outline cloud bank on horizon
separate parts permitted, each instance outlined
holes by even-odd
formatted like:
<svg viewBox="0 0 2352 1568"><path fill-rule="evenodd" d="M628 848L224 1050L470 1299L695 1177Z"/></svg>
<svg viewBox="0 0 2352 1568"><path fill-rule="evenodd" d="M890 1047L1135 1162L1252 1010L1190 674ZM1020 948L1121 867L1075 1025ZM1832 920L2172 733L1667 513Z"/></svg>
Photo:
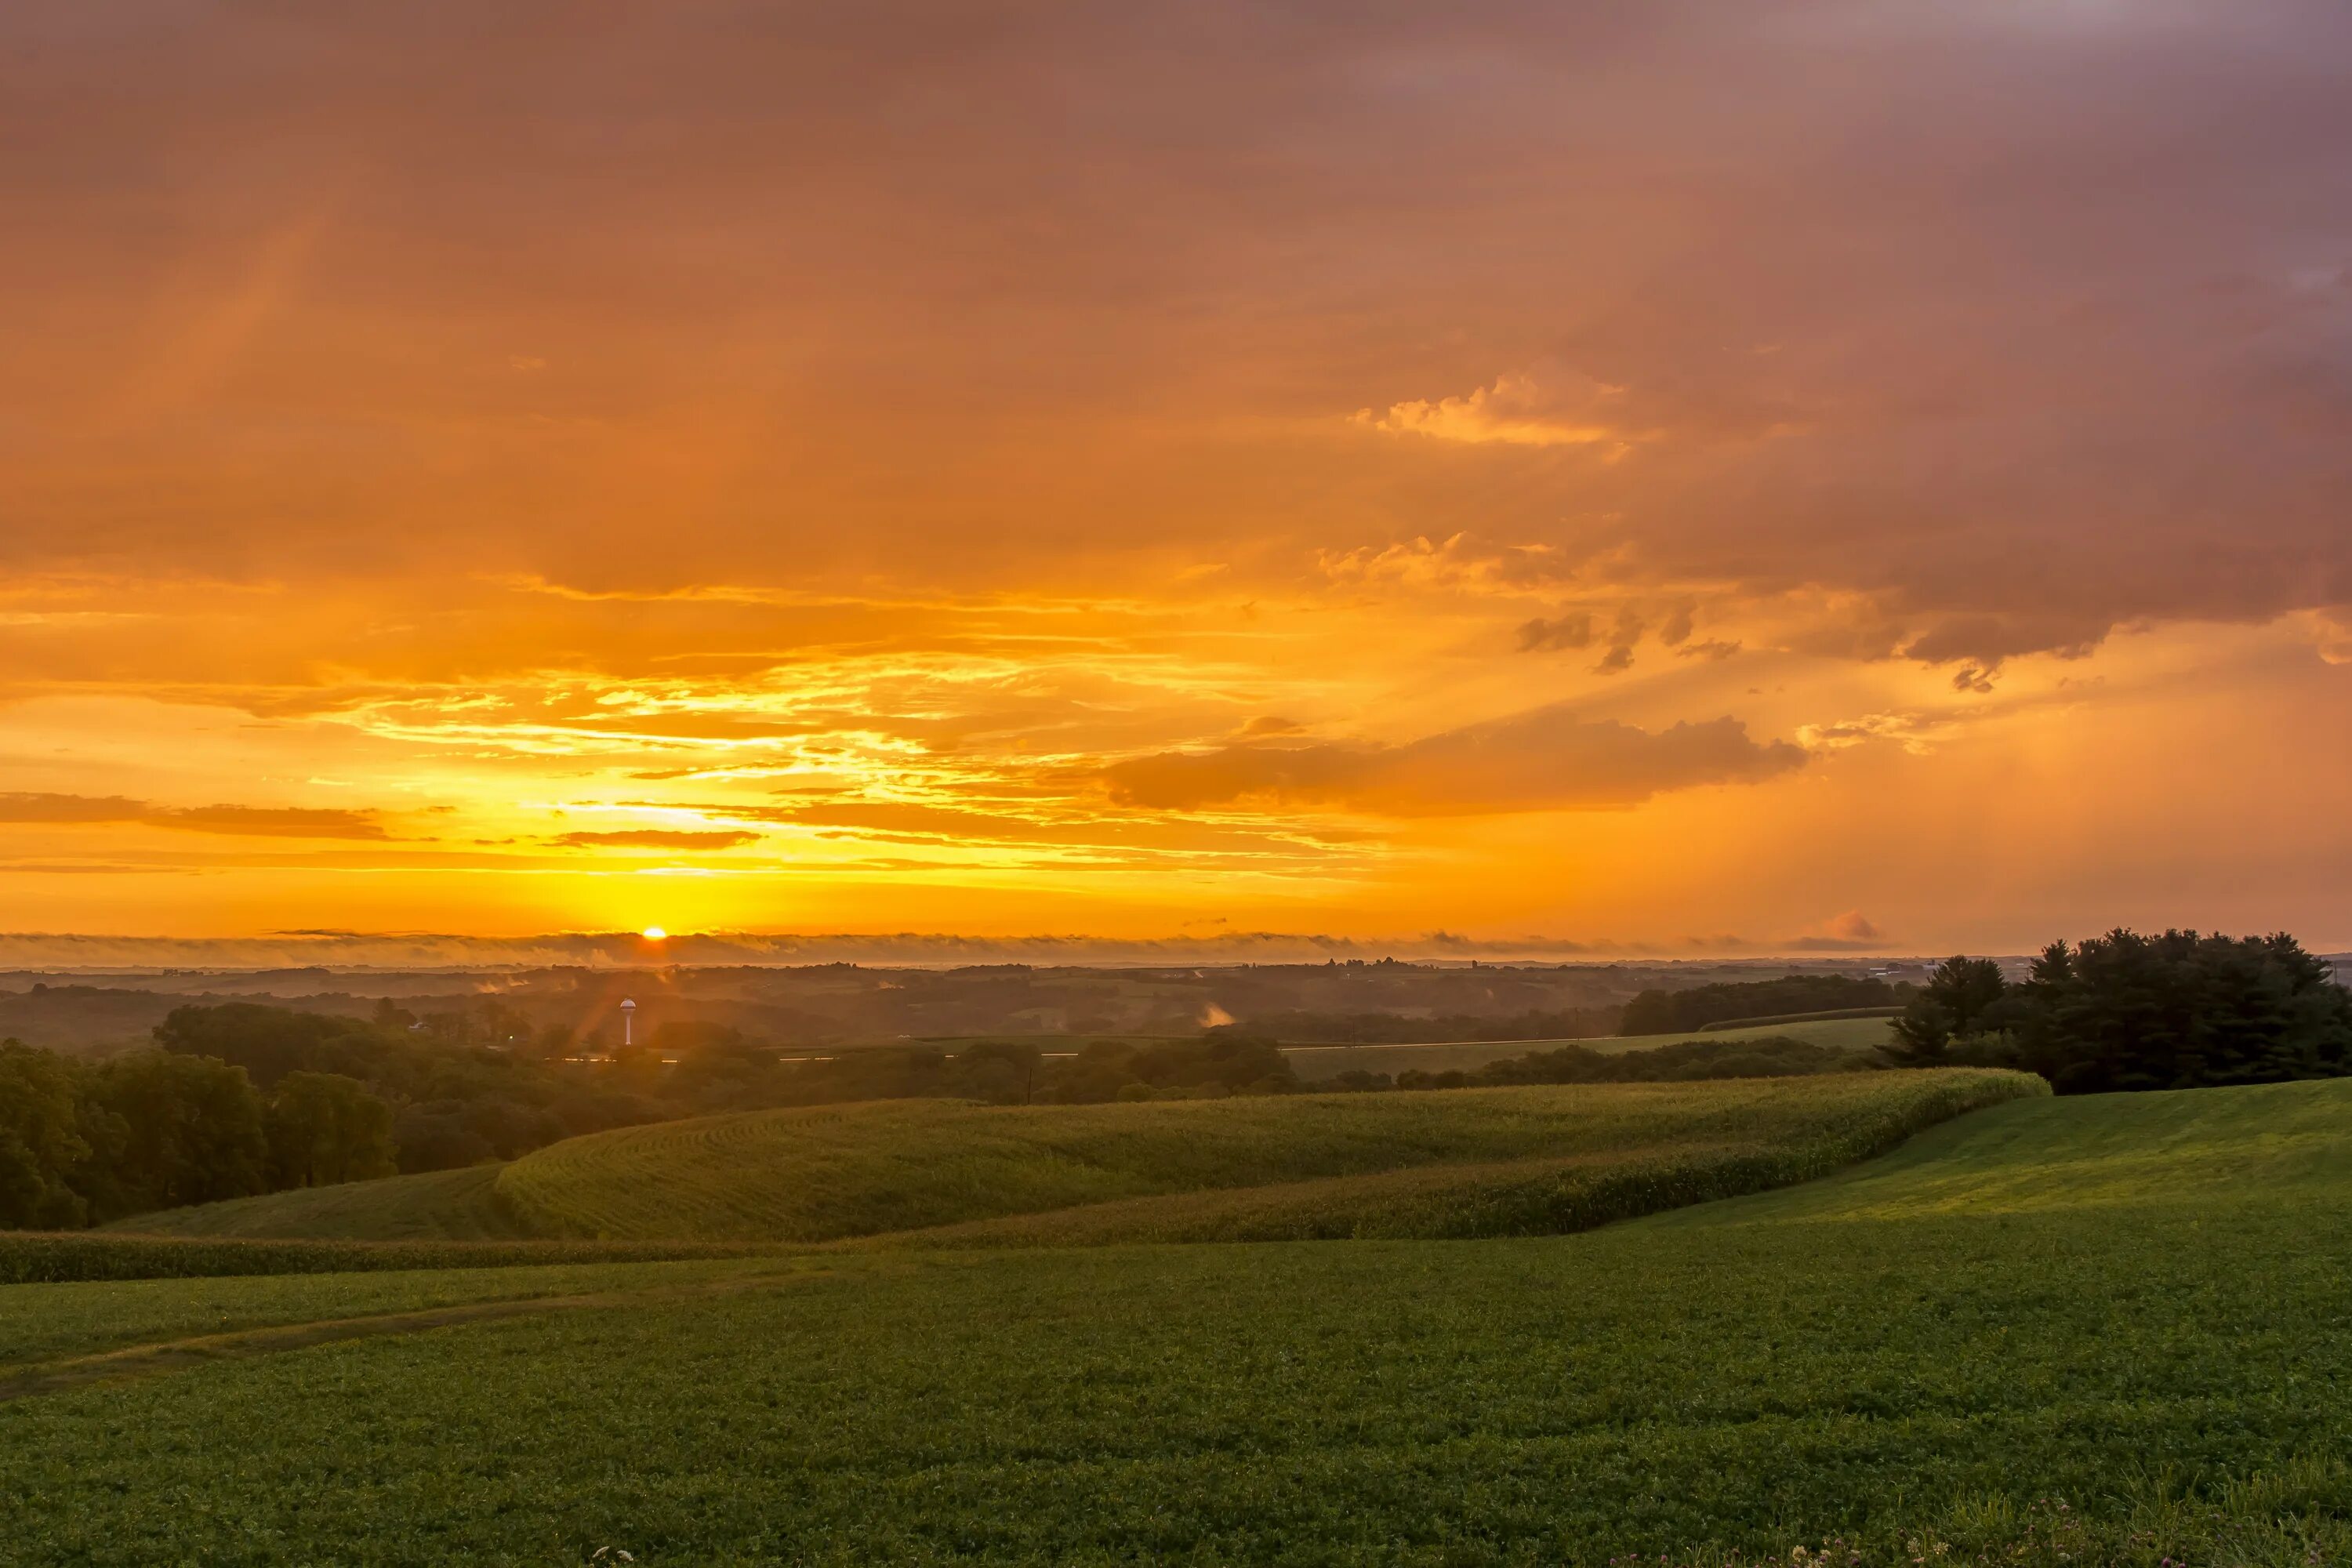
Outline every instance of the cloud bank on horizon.
<svg viewBox="0 0 2352 1568"><path fill-rule="evenodd" d="M2019 947L2053 931L2188 922L2351 942L2352 818L2352 13L2325 0L1638 5L1046 6L461 7L439 2L303 12L26 5L0 17L0 140L16 230L0 275L0 885L23 928L212 937L331 927L1076 930L1139 940L1195 920L1299 931L1608 931L1669 949L1687 929L1825 933L1820 911L1864 907L1926 946Z"/></svg>
<svg viewBox="0 0 2352 1568"><path fill-rule="evenodd" d="M557 932L499 938L434 932L289 931L231 939L58 933L0 933L0 970L22 974L312 971L470 971L557 967L640 970L670 966L770 967L848 963L881 967L948 967L971 965L1120 966L1365 962L1380 960L1543 963L1648 959L1709 960L1898 953L1903 946L1856 911L1807 931L1763 941L1731 933L1691 934L1660 942L1526 936L1482 939L1442 931L1379 938L1327 933L1209 930L1153 937L927 932L765 933L719 931L657 937L637 932Z"/></svg>

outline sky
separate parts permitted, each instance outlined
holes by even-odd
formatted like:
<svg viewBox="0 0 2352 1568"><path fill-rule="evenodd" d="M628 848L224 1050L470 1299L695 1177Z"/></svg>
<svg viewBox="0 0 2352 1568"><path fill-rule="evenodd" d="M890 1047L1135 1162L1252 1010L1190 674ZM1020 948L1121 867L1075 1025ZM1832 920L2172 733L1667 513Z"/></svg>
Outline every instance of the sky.
<svg viewBox="0 0 2352 1568"><path fill-rule="evenodd" d="M1202 4L233 4L29 0L0 23L0 931L214 939L310 931L1033 932L1193 942L1271 931L1668 952L2021 951L2121 924L2292 931L2326 948L2352 936L2352 14L2336 0L2088 0Z"/></svg>

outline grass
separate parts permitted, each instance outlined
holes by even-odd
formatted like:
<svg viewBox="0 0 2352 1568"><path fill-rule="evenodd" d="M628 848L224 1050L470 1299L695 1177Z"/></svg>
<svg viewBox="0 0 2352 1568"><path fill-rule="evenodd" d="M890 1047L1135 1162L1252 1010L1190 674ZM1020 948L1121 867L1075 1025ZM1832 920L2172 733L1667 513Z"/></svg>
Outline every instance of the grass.
<svg viewBox="0 0 2352 1568"><path fill-rule="evenodd" d="M2352 1233L2352 1083L2004 1103L1925 1133L1891 1156L1824 1181L1559 1238L827 1255L823 1271L707 1299L664 1299L654 1266L613 1268L650 1287L627 1303L312 1347L0 1405L0 1560L47 1563L579 1563L608 1546L647 1564L772 1563L1485 1564L1781 1562L1835 1539L1835 1561L2296 1564L2352 1554L2352 1473L2338 1457L2352 1419L2352 1319L2342 1290ZM153 1310L153 1289L87 1286L86 1321ZM227 1298L289 1283L242 1279L204 1287Z"/></svg>
<svg viewBox="0 0 2352 1568"><path fill-rule="evenodd" d="M516 1162L500 1180L509 1202L551 1231L599 1237L821 1241L1148 1198L1467 1165L1488 1167L1451 1187L1465 1195L1504 1163L1640 1154L1654 1159L1781 1153L1851 1135L1870 1140L1896 1120L1945 1115L2040 1084L2012 1075L1975 1073L1725 1084L1507 1089L1432 1095L1328 1096L1022 1109L915 1101L748 1114L631 1129L571 1141ZM1358 1215L1381 1208L1397 1191L1385 1184L1352 1205ZM1348 1208L1348 1194L1322 1188L1317 1206Z"/></svg>
<svg viewBox="0 0 2352 1568"><path fill-rule="evenodd" d="M2173 1212L2191 1226L2210 1212L2287 1210L2325 1221L2352 1199L2352 1079L2230 1089L2021 1100L1968 1122L1932 1129L1888 1156L1802 1188L1654 1222L1656 1226L1790 1223L1829 1217L1850 1222L2057 1214L2095 1224L2100 1215Z"/></svg>
<svg viewBox="0 0 2352 1568"><path fill-rule="evenodd" d="M1889 1039L1885 1018L1847 1016L1757 1026L1727 1027L1664 1035L1497 1042L1449 1042L1402 1045L1296 1046L1283 1047L1302 1079L1331 1079L1349 1070L1378 1072L1471 1070L1500 1059L1574 1045L1602 1053L1620 1053L1693 1041L1718 1044L1769 1037L1787 1037L1863 1055Z"/></svg>
<svg viewBox="0 0 2352 1568"><path fill-rule="evenodd" d="M473 1231L489 1212L528 1235L605 1240L813 1243L1143 1200L1268 1188L1245 1225L1215 1219L1215 1201L1186 1209L1112 1210L1077 1223L1069 1238L1195 1236L1451 1235L1570 1228L1659 1206L1809 1176L1879 1150L1927 1122L2042 1086L2021 1075L1964 1071L1697 1084L1509 1088L1430 1094L1338 1095L1023 1108L907 1100L734 1114L617 1130L553 1144L499 1169L492 1181L400 1178L148 1216L142 1225L178 1235L272 1235L328 1240ZM449 1202L452 1218L433 1216L435 1200Z"/></svg>
<svg viewBox="0 0 2352 1568"><path fill-rule="evenodd" d="M1572 1044L1604 1052L1621 1052L1696 1039L1716 1043L1779 1036L1863 1054L1888 1039L1885 1020L1895 1009L1871 1009L1865 1016L1847 1012L1794 1015L1784 1020L1745 1020L1682 1034L1600 1038L1339 1045L1315 1044L1285 1045L1281 1048L1301 1078L1312 1081L1356 1069L1377 1072L1470 1070L1504 1058ZM1078 1034L998 1035L866 1041L834 1050L920 1047L952 1052L981 1041L1010 1040L1036 1045L1048 1055L1066 1056L1097 1039L1144 1046L1192 1037Z"/></svg>
<svg viewBox="0 0 2352 1568"><path fill-rule="evenodd" d="M952 1056L971 1046L986 1043L1009 1043L1033 1046L1047 1056L1072 1056L1087 1044L1108 1042L1144 1047L1172 1042L1192 1042L1199 1039L1198 1034L1163 1035L1058 1031L1037 1033L1003 1033L963 1036L932 1036L866 1042L872 1048L904 1048L909 1046L936 1048Z"/></svg>
<svg viewBox="0 0 2352 1568"><path fill-rule="evenodd" d="M751 1245L687 1241L616 1242L537 1240L501 1242L378 1241L126 1234L110 1230L54 1233L0 1232L0 1285L83 1281L465 1268L735 1256L760 1249Z"/></svg>
<svg viewBox="0 0 2352 1568"><path fill-rule="evenodd" d="M110 1227L118 1232L213 1237L286 1237L421 1241L520 1240L537 1233L502 1200L498 1191L499 1165L486 1165L299 1190L138 1215Z"/></svg>
<svg viewBox="0 0 2352 1568"><path fill-rule="evenodd" d="M2006 1074L1939 1073L1832 1079L1811 1089L1783 1079L1756 1096L1677 1094L1675 1086L1612 1086L1538 1090L1545 1103L1569 1111L1576 1131L1551 1139L1554 1151L1534 1157L1486 1162L1429 1163L1313 1180L1192 1191L979 1220L876 1237L884 1246L1061 1246L1123 1243L1395 1238L1430 1239L1553 1235L1816 1178L1889 1150L1915 1133L1964 1113L2042 1090L2038 1081ZM1643 1126L1639 1111L1672 1105L1675 1124ZM1469 1091L1511 1106L1527 1089Z"/></svg>
<svg viewBox="0 0 2352 1568"><path fill-rule="evenodd" d="M656 1263L583 1263L365 1272L290 1273L270 1277L153 1278L131 1281L86 1281L15 1285L0 1291L0 1370L136 1345L275 1326L495 1300L515 1300L588 1291L647 1289L769 1273L798 1267L788 1260L763 1257Z"/></svg>
<svg viewBox="0 0 2352 1568"><path fill-rule="evenodd" d="M1851 1019L1890 1019L1901 1015L1905 1009L1899 1006L1867 1006L1736 1018L1701 1026L1701 1033L1759 1030L1782 1025Z"/></svg>

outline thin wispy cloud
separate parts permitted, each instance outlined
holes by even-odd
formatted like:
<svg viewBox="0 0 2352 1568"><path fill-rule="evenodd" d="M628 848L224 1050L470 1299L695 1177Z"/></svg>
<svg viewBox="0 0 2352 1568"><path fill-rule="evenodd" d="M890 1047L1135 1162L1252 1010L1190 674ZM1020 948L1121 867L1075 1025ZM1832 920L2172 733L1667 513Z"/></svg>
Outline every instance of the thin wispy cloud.
<svg viewBox="0 0 2352 1568"><path fill-rule="evenodd" d="M1717 784L1760 782L1803 766L1805 751L1786 742L1757 742L1732 718L1678 723L1657 733L1555 707L1394 744L1234 745L1198 752L1168 752L1120 762L1103 770L1112 798L1125 805L1188 811L1253 799L1294 806L1342 806L1407 816L1626 808L1665 792Z"/></svg>
<svg viewBox="0 0 2352 1568"><path fill-rule="evenodd" d="M1560 384L1525 374L1503 376L1465 395L1397 402L1380 414L1365 408L1353 416L1357 422L1386 434L1475 445L1497 444L1529 447L1598 447L1618 450L1636 441L1659 439L1663 432L1633 429L1611 416L1620 413L1625 389L1593 383Z"/></svg>
<svg viewBox="0 0 2352 1568"><path fill-rule="evenodd" d="M338 808L223 805L170 806L118 796L98 797L40 792L0 793L0 824L54 826L135 826L241 837L353 839L384 839L393 837L374 812Z"/></svg>

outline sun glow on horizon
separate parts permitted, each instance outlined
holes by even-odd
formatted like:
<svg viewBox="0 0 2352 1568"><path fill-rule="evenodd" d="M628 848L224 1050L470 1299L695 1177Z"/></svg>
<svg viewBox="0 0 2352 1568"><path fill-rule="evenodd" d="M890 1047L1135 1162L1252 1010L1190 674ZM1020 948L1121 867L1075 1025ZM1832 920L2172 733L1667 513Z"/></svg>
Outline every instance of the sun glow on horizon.
<svg viewBox="0 0 2352 1568"><path fill-rule="evenodd" d="M0 50L0 95L47 145L100 149L22 189L0 273L0 952L100 967L188 954L117 941L321 942L537 940L650 968L702 962L734 931L1149 940L1216 932L1535 943L1542 952L2018 952L2119 924L2276 931L2352 946L2351 726L2352 571L2352 410L2326 350L2352 336L2344 177L2352 100L2307 62L2346 53L2337 5L2165 6L2102 0L1873 8L1869 72L1822 78L1815 5L1764 0L1732 49L1668 8L1631 7L1603 50L1547 9L1209 6L1175 47L1149 7L1026 7L945 54L895 9L847 7L824 45L668 5L539 18L455 41L415 6L322 6L300 52L255 7L115 6L127 19ZM2228 143L2121 181L2116 148L2173 148L2184 101L2229 115ZM1982 100L2033 130L2032 160L1941 107ZM394 61L445 90L405 93L365 61Z"/></svg>

